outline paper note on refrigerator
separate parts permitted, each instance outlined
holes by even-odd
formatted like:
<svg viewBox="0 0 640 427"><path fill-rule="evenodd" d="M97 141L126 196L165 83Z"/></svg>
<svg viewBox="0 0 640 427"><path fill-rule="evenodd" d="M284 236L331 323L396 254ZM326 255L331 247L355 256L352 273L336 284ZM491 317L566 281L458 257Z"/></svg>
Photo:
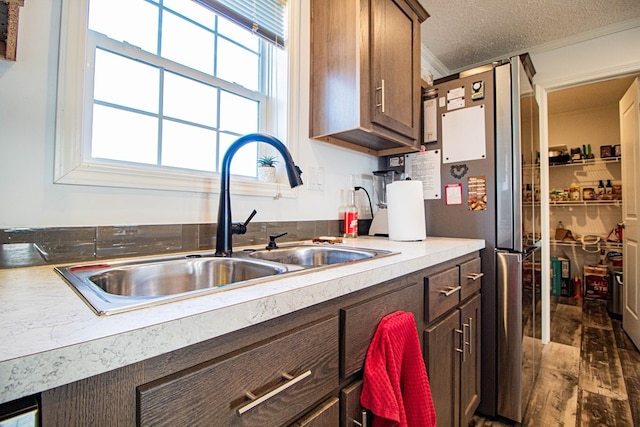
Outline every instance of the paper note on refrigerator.
<svg viewBox="0 0 640 427"><path fill-rule="evenodd" d="M442 199L441 188L441 175L440 168L441 150L437 149L418 152L405 155L405 171L412 180L420 180L423 184L423 196L425 200L432 199Z"/></svg>
<svg viewBox="0 0 640 427"><path fill-rule="evenodd" d="M485 112L484 105L475 106L447 112L442 114L442 148L443 164L474 160L486 159Z"/></svg>
<svg viewBox="0 0 640 427"><path fill-rule="evenodd" d="M437 112L436 99L434 98L432 99L428 99L423 102L424 114L424 126L423 143L437 142Z"/></svg>

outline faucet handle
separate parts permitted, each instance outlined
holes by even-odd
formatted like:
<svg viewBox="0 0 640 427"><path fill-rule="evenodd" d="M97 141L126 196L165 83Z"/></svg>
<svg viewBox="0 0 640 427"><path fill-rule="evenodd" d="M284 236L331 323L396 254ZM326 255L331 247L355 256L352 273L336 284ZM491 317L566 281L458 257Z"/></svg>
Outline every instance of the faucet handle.
<svg viewBox="0 0 640 427"><path fill-rule="evenodd" d="M285 232L277 235L270 235L269 238L269 242L267 246L266 247L267 250L276 249L278 248L277 243L276 245L275 239L279 238L289 233Z"/></svg>
<svg viewBox="0 0 640 427"><path fill-rule="evenodd" d="M247 226L253 218L257 213L258 212L254 209L253 211L244 223L233 223L232 226L232 231L231 229L232 234L245 234L247 230Z"/></svg>

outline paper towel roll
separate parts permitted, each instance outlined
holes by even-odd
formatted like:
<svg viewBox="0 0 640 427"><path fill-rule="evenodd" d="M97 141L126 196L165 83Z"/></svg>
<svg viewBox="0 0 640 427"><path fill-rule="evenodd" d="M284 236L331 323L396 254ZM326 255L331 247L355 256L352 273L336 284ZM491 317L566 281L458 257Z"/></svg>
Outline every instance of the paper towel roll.
<svg viewBox="0 0 640 427"><path fill-rule="evenodd" d="M423 194L423 186L421 181L397 181L387 185L388 219L388 223L389 239L399 241L416 241L426 239L426 225Z"/></svg>

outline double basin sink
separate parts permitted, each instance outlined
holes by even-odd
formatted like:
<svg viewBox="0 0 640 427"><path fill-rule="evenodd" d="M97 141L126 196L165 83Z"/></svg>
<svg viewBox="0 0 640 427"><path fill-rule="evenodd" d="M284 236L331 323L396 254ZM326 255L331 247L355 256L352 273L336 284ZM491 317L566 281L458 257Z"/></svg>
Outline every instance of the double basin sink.
<svg viewBox="0 0 640 427"><path fill-rule="evenodd" d="M247 250L235 252L232 257L216 257L211 253L193 254L180 256L160 257L141 260L89 264L54 268L64 279L89 305L98 315L109 315L193 297L203 294L259 283L263 279L291 272L297 272L372 259L395 254L389 251L338 246L303 244L292 246L285 246L275 249Z"/></svg>

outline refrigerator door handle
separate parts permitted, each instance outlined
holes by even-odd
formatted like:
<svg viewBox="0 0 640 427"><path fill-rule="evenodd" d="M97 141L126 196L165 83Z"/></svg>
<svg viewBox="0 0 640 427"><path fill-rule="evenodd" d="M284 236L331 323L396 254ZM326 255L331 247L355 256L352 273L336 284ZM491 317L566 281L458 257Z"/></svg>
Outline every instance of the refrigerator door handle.
<svg viewBox="0 0 640 427"><path fill-rule="evenodd" d="M498 391L498 414L502 416L518 422L522 421L521 387L522 383L522 342L523 338L522 329L522 269L523 255L519 253L513 253L497 250L496 255L496 279L498 298Z"/></svg>

